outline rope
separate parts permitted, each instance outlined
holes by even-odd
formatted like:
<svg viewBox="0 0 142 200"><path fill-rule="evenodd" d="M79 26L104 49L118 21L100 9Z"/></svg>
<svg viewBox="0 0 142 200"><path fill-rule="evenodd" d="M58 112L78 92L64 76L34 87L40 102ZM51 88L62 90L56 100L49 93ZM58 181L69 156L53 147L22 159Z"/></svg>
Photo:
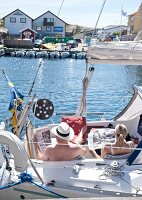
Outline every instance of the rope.
<svg viewBox="0 0 142 200"><path fill-rule="evenodd" d="M26 173L22 173L22 175L21 173L19 177L21 180L20 181L21 183L30 182L39 187L45 190L45 191L49 191L48 192L53 194L60 198L68 198L64 196L52 191L47 188L47 186L45 186L38 184L34 182L32 176L31 175Z"/></svg>
<svg viewBox="0 0 142 200"><path fill-rule="evenodd" d="M134 189L136 190L136 195L140 190L141 192L140 188L136 187L135 187L123 178L121 176L120 178L124 181L130 186Z"/></svg>
<svg viewBox="0 0 142 200"><path fill-rule="evenodd" d="M23 174L20 174L18 178L20 179L19 181L12 183L9 184L5 186L0 186L0 190L12 187L23 183L28 182L34 184L34 185L39 187L48 192L54 195L59 198L68 198L64 196L52 191L51 190L46 187L48 186L43 186L34 182L32 176L32 175L25 173L21 173Z"/></svg>
<svg viewBox="0 0 142 200"><path fill-rule="evenodd" d="M85 76L82 82L82 95L80 101L80 103L78 107L75 115L78 116L86 116L86 99L87 89L89 85L92 75L94 71L94 67L89 67L89 69L87 63L86 65L86 69Z"/></svg>

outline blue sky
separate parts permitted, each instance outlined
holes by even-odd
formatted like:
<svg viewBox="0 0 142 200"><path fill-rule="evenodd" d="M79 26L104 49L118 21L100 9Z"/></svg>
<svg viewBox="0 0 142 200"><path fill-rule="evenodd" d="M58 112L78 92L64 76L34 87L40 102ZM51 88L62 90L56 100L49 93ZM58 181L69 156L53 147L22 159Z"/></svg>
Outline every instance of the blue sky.
<svg viewBox="0 0 142 200"><path fill-rule="evenodd" d="M95 27L96 22L104 0L64 0L62 8L60 12L59 17L67 23L81 25L91 27ZM59 9L63 0L8 0L0 0L0 18L4 17L5 16L18 8L19 9L34 19L49 10L50 11L56 15L58 15ZM106 0L106 2L101 16L97 27L99 28L110 25L115 25L113 24L119 25L121 21L121 7L128 15L130 14L137 11L142 1L142 0ZM123 17L122 20L122 24L127 24L127 17Z"/></svg>

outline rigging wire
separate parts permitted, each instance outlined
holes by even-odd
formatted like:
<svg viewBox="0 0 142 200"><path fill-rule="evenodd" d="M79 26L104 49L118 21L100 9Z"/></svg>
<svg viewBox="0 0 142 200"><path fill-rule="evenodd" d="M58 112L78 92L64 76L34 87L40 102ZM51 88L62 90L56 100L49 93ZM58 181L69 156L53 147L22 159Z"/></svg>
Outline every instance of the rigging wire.
<svg viewBox="0 0 142 200"><path fill-rule="evenodd" d="M64 1L65 0L62 0L62 2L57 15L59 17L60 12L62 8Z"/></svg>
<svg viewBox="0 0 142 200"><path fill-rule="evenodd" d="M101 8L100 12L95 25L94 31L92 33L92 39L93 37L93 36L96 31L97 26L102 13L104 6L106 2L106 0L104 0L104 1Z"/></svg>

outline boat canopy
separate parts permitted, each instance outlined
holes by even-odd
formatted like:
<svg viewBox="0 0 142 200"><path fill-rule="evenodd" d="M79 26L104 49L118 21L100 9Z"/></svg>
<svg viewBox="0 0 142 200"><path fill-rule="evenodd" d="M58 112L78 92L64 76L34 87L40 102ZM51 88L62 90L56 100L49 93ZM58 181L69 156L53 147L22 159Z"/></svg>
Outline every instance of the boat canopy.
<svg viewBox="0 0 142 200"><path fill-rule="evenodd" d="M130 136L131 135L139 138L142 139L142 125L141 127L142 119L142 87L134 85L134 92L133 96L128 104L123 110L122 112L117 115L113 120L121 123L125 123L127 125ZM137 129L137 133L136 131Z"/></svg>
<svg viewBox="0 0 142 200"><path fill-rule="evenodd" d="M95 45L88 48L87 53L88 63L93 64L112 64L131 65L141 65L142 63L142 41L118 41L116 42L99 42L95 44Z"/></svg>
<svg viewBox="0 0 142 200"><path fill-rule="evenodd" d="M138 86L134 85L134 92L133 96L130 101L128 105L126 106L122 112L117 115L114 119L117 120L129 120L142 113L142 87L140 86Z"/></svg>

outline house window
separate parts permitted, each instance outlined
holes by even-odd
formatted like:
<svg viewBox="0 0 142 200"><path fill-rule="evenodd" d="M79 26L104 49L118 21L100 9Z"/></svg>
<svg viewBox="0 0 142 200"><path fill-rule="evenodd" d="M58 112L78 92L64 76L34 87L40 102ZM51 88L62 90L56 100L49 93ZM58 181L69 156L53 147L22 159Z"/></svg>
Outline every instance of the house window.
<svg viewBox="0 0 142 200"><path fill-rule="evenodd" d="M46 27L46 31L49 32L51 32L51 27Z"/></svg>
<svg viewBox="0 0 142 200"><path fill-rule="evenodd" d="M26 23L26 18L20 18L20 23Z"/></svg>
<svg viewBox="0 0 142 200"><path fill-rule="evenodd" d="M130 33L133 33L134 30L134 26L130 26Z"/></svg>
<svg viewBox="0 0 142 200"><path fill-rule="evenodd" d="M134 16L131 16L130 19L132 22L134 20Z"/></svg>
<svg viewBox="0 0 142 200"><path fill-rule="evenodd" d="M44 22L47 22L47 18L44 18Z"/></svg>
<svg viewBox="0 0 142 200"><path fill-rule="evenodd" d="M36 27L36 31L42 31L42 27L38 26Z"/></svg>
<svg viewBox="0 0 142 200"><path fill-rule="evenodd" d="M47 22L54 22L54 18L47 18Z"/></svg>
<svg viewBox="0 0 142 200"><path fill-rule="evenodd" d="M15 17L11 17L10 20L11 23L16 23L16 18Z"/></svg>

